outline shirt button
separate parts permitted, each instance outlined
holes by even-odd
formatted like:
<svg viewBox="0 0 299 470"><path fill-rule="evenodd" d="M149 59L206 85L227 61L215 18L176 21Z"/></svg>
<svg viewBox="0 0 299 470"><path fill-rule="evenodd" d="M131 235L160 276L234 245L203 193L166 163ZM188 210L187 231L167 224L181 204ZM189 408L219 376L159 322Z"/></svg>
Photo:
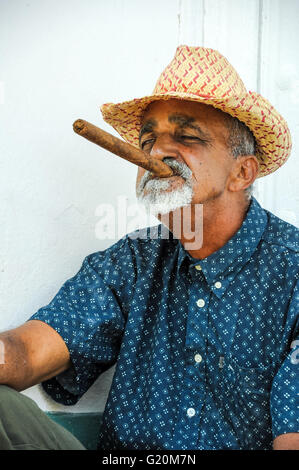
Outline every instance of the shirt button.
<svg viewBox="0 0 299 470"><path fill-rule="evenodd" d="M218 281L214 284L217 289L221 288L222 287L222 283Z"/></svg>
<svg viewBox="0 0 299 470"><path fill-rule="evenodd" d="M204 308L205 303L206 302L202 299L198 299L196 303L198 307L202 308L203 306Z"/></svg>
<svg viewBox="0 0 299 470"><path fill-rule="evenodd" d="M187 411L188 418L189 417L193 417L195 414L196 413L194 408L189 408Z"/></svg>
<svg viewBox="0 0 299 470"><path fill-rule="evenodd" d="M200 271L201 270L202 270L201 266L199 265L195 265L195 269Z"/></svg>
<svg viewBox="0 0 299 470"><path fill-rule="evenodd" d="M200 354L196 354L194 358L195 360L195 362L200 363L202 360L202 356Z"/></svg>

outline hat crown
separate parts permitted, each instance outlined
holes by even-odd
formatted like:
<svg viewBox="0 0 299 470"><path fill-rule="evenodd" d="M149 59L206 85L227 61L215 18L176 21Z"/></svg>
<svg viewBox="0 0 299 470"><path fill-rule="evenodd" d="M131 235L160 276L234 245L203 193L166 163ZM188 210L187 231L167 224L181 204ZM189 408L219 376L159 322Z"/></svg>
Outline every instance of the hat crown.
<svg viewBox="0 0 299 470"><path fill-rule="evenodd" d="M162 94L174 92L184 93L189 95L224 98L234 95L240 96L247 93L246 87L237 72L224 56L217 51L209 48L197 47L179 46L173 59L170 63L164 70L157 81L153 94Z"/></svg>

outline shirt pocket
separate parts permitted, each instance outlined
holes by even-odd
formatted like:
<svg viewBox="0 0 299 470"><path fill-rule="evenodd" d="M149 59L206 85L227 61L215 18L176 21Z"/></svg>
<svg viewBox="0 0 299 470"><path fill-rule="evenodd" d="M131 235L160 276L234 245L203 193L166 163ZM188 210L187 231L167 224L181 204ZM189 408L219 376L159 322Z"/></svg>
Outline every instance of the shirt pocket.
<svg viewBox="0 0 299 470"><path fill-rule="evenodd" d="M275 370L274 364L271 363L267 365L256 368L249 368L239 365L236 359L232 357L227 359L227 364L223 371L224 381L226 381L228 387L236 387L238 391L248 395L252 394L263 395L268 395L270 392Z"/></svg>
<svg viewBox="0 0 299 470"><path fill-rule="evenodd" d="M239 365L235 358L229 356L226 360L220 375L219 385L221 413L238 441L241 449L268 449L271 444L270 390L275 371L274 364L270 364L256 368L247 368Z"/></svg>

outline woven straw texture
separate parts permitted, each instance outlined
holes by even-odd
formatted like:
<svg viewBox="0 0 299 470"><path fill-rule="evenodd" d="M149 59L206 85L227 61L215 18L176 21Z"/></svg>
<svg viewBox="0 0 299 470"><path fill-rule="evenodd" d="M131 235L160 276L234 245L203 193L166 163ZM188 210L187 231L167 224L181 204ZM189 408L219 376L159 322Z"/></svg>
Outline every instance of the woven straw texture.
<svg viewBox="0 0 299 470"><path fill-rule="evenodd" d="M176 51L175 57L161 74L151 95L117 104L109 103L102 105L101 110L104 120L108 123L129 143L137 147L142 118L147 105L156 100L175 98L204 103L210 105L227 113L245 123L255 136L257 147L257 157L260 163L259 177L264 176L277 170L290 157L291 147L291 136L286 122L270 103L258 93L247 91L241 79L235 70L225 57L215 50L207 48L197 47L179 46Z"/></svg>

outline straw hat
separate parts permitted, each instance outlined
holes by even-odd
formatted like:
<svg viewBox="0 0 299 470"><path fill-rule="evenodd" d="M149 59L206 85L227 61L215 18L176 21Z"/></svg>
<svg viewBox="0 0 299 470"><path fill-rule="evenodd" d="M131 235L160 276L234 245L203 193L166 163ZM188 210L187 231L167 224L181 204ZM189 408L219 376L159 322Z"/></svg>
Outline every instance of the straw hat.
<svg viewBox="0 0 299 470"><path fill-rule="evenodd" d="M217 51L209 48L197 47L189 47L184 45L178 47L174 58L161 74L152 95L116 104L110 103L102 105L101 110L104 120L114 128L125 141L137 147L139 146L139 134L142 117L147 106L155 100L165 100L173 98L203 103L210 105L227 113L245 123L255 137L257 145L257 151L256 155L260 163L259 177L264 176L277 170L289 157L291 150L291 136L286 122L270 103L258 93L247 91L240 77L226 58Z"/></svg>

